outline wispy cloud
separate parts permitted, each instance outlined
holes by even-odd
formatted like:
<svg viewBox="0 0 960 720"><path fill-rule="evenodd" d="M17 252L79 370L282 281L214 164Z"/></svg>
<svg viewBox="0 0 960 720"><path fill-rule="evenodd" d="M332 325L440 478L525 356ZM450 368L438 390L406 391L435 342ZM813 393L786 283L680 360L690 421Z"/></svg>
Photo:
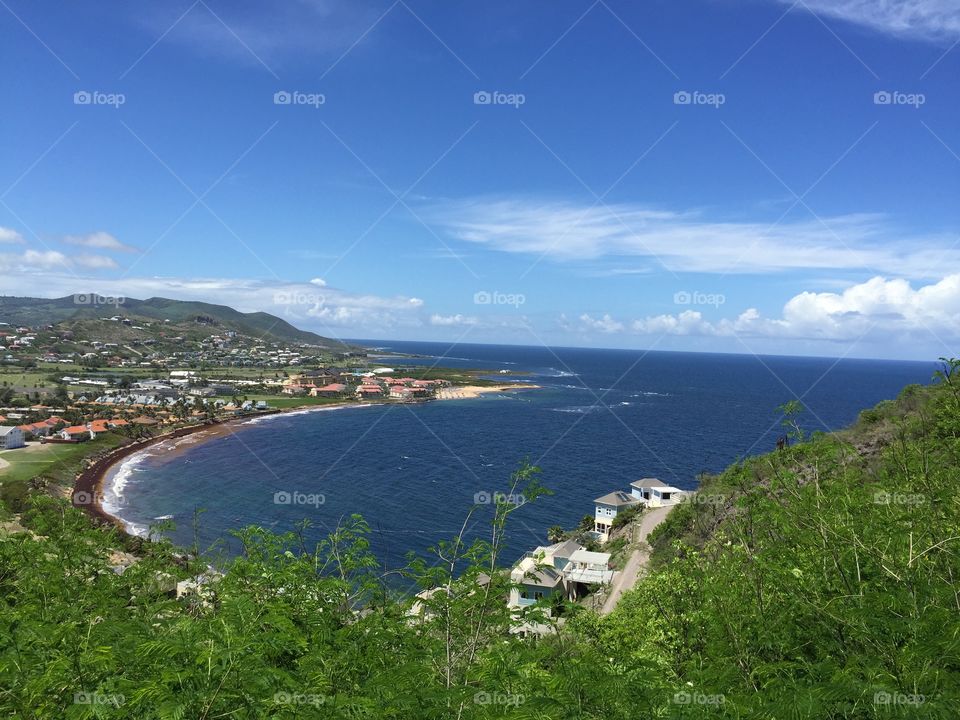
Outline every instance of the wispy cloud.
<svg viewBox="0 0 960 720"><path fill-rule="evenodd" d="M205 56L217 56L251 65L280 62L287 58L322 55L334 56L346 50L366 32L384 10L375 6L383 3L359 3L346 0L286 0L280 3L268 4L229 0L213 0L192 4L193 0L139 8L136 21L145 28L151 37L160 37L162 42L174 42Z"/></svg>
<svg viewBox="0 0 960 720"><path fill-rule="evenodd" d="M804 0L801 5L816 13L850 22L892 35L934 40L951 40L960 37L960 5L954 0ZM782 4L794 6L795 0L775 0Z"/></svg>
<svg viewBox="0 0 960 720"><path fill-rule="evenodd" d="M898 232L882 215L857 214L789 222L746 222L712 219L697 211L671 211L634 204L594 206L566 202L505 199L473 199L448 203L431 211L432 219L459 240L506 252L527 254L533 259L544 257L562 262L622 258L631 272L637 272L636 257L674 272L746 274L806 269L871 271L900 276L926 278L952 270L960 271L960 249L956 248L956 238L945 235L911 237Z"/></svg>
<svg viewBox="0 0 960 720"><path fill-rule="evenodd" d="M100 231L84 235L68 235L63 238L64 243L71 245L110 251L132 253L139 252L139 249L123 243L114 236L104 231Z"/></svg>
<svg viewBox="0 0 960 720"><path fill-rule="evenodd" d="M10 273L31 273L36 271L59 270L67 270L72 272L74 268L84 268L94 270L115 269L119 266L113 259L107 256L92 254L67 254L54 250L41 250L29 249L21 253L0 253L0 271ZM40 280L27 274L18 279L28 279L24 287L25 293L36 292ZM13 277L8 277L3 279L5 290L15 284L17 280Z"/></svg>

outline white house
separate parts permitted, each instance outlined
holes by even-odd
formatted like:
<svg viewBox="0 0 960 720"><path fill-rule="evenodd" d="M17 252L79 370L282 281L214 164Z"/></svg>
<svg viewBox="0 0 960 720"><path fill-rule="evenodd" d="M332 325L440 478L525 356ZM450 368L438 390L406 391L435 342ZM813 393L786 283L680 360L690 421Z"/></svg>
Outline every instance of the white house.
<svg viewBox="0 0 960 720"><path fill-rule="evenodd" d="M511 581L516 585L511 589L508 605L511 609L518 610L558 595L570 600L575 600L588 592L587 585L610 584L614 572L608 568L610 554L588 552L573 539L549 546L543 546L524 554L511 571Z"/></svg>
<svg viewBox="0 0 960 720"><path fill-rule="evenodd" d="M687 492L654 478L645 478L631 483L632 495L649 507L658 507L678 504L686 498Z"/></svg>
<svg viewBox="0 0 960 720"><path fill-rule="evenodd" d="M0 449L6 450L24 447L25 443L22 431L18 427L12 426L0 426Z"/></svg>
<svg viewBox="0 0 960 720"><path fill-rule="evenodd" d="M609 534L612 528L613 521L620 512L641 503L640 499L627 492L619 491L614 491L595 500L595 526L594 531L601 543L605 543L609 538Z"/></svg>

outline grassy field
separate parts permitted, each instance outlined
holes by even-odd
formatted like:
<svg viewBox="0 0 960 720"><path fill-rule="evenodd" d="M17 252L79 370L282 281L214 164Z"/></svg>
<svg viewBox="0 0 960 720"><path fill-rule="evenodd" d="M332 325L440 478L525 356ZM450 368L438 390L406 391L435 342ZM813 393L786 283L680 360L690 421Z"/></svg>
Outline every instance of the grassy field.
<svg viewBox="0 0 960 720"><path fill-rule="evenodd" d="M88 442L73 444L49 444L29 443L27 447L0 452L0 459L6 463L0 470L0 498L9 508L17 508L26 494L28 483L32 478L41 477L54 483L66 486L72 484L76 475L83 467L85 458L111 450L123 442L123 438L113 432L101 434L95 439Z"/></svg>

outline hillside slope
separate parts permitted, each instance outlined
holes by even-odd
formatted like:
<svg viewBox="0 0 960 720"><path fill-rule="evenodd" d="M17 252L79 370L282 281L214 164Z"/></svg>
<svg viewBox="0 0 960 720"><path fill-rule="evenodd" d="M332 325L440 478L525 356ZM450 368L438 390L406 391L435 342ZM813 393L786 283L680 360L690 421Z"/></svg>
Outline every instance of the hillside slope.
<svg viewBox="0 0 960 720"><path fill-rule="evenodd" d="M275 341L310 345L339 350L352 347L344 343L296 328L285 320L265 312L243 313L227 306L191 301L183 301L156 297L143 300L124 298L122 303L92 302L93 294L50 299L21 297L0 297L0 321L13 325L39 326L72 320L95 319L105 316L116 315L133 319L140 318L163 321L168 320L172 323L199 322L221 330L233 330L241 334Z"/></svg>

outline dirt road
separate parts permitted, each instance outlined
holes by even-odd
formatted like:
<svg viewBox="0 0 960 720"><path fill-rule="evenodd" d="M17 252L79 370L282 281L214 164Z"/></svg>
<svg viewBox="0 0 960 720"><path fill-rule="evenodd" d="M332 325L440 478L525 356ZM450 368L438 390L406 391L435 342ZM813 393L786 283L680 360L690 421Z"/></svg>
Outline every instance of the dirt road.
<svg viewBox="0 0 960 720"><path fill-rule="evenodd" d="M648 509L644 512L639 523L634 526L634 534L633 543L644 543L631 554L623 570L617 573L611 585L609 594L601 610L601 614L608 614L613 610L624 592L632 588L636 582L641 569L645 567L649 558L649 552L645 544L650 533L664 520L671 509L671 506Z"/></svg>

